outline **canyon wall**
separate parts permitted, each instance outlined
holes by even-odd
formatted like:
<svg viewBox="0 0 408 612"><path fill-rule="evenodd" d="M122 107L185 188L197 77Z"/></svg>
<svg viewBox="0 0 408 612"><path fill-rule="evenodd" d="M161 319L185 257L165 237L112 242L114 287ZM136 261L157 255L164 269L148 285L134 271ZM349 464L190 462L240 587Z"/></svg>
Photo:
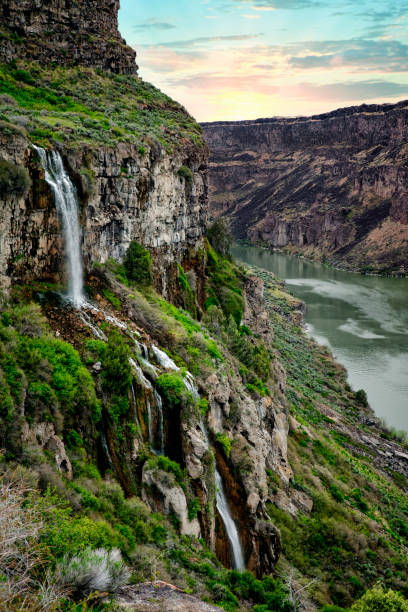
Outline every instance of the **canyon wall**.
<svg viewBox="0 0 408 612"><path fill-rule="evenodd" d="M210 187L212 212L230 217L236 237L249 239L321 259L325 258L344 267L385 271L398 270L401 266L408 272L408 103L404 101L397 104L352 107L317 116L288 119L279 118L250 121L202 124L211 150Z"/></svg>
<svg viewBox="0 0 408 612"><path fill-rule="evenodd" d="M0 5L0 61L9 62L17 58L25 58L39 61L44 64L73 65L91 66L122 74L136 74L137 68L135 61L136 54L121 37L118 30L118 20L119 0L54 0L50 3L39 0L3 0Z"/></svg>

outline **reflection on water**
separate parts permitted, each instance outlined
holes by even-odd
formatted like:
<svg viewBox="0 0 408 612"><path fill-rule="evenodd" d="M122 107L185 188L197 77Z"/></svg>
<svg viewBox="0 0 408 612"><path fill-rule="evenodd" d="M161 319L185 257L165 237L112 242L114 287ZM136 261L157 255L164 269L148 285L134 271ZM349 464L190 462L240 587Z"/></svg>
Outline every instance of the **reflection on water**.
<svg viewBox="0 0 408 612"><path fill-rule="evenodd" d="M329 346L336 358L348 369L350 382L355 389L362 388L366 390L372 408L392 426L408 431L408 281L404 279L382 278L349 273L327 268L323 265L253 247L235 246L233 252L235 258L274 272L278 277L285 279L292 293L307 303L307 332L318 342Z"/></svg>

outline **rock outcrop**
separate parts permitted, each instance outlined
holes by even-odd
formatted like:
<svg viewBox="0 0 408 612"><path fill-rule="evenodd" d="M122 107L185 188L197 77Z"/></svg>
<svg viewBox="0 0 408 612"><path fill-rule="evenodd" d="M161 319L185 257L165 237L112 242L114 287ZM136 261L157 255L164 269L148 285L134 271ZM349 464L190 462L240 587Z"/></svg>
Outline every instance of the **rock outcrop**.
<svg viewBox="0 0 408 612"><path fill-rule="evenodd" d="M110 258L121 259L131 240L138 240L151 250L154 262L154 272L157 288L165 295L169 294L172 278L177 276L177 263L193 254L205 230L207 215L206 151L187 143L171 156L161 147L153 143L143 156L139 154L138 147L118 142L117 148L85 149L69 152L60 147L66 166L76 185L82 206L81 214L84 262L88 270L93 262L103 262ZM2 200L2 214L0 218L0 286L6 287L17 280L28 281L34 278L53 281L64 280L63 266L64 248L60 222L57 216L53 196L44 179L44 175L34 150L24 133L7 125L7 129L0 128L1 158L28 170L31 177L31 188L25 193L12 194ZM188 181L178 175L178 171L183 164L192 169L192 180Z"/></svg>
<svg viewBox="0 0 408 612"><path fill-rule="evenodd" d="M210 169L210 188L213 213L230 216L236 237L265 242L275 248L284 248L318 258L326 258L338 265L359 269L389 271L408 268L408 171L407 167L408 137L408 103L404 101L397 104L352 107L317 116L288 119L274 118L243 122L208 123L203 125L212 154Z"/></svg>
<svg viewBox="0 0 408 612"><path fill-rule="evenodd" d="M44 64L73 65L90 66L121 74L136 74L137 68L135 61L136 54L121 37L118 30L118 20L119 0L55 0L44 2L40 0L3 0L0 6L1 35L0 40L0 61L8 63L18 57L39 61Z"/></svg>

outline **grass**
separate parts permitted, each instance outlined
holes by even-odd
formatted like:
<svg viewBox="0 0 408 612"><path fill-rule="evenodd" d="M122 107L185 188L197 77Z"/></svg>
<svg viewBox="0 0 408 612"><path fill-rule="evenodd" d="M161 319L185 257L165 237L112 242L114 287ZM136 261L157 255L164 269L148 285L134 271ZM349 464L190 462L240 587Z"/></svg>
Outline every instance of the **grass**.
<svg viewBox="0 0 408 612"><path fill-rule="evenodd" d="M140 157L157 142L169 152L184 139L203 147L202 129L182 107L153 86L134 76L117 75L87 68L43 67L36 63L20 61L14 65L0 65L0 120L9 125L17 123L26 129L32 142L40 146L49 147L53 141L62 142L71 147L87 146L94 149L103 146L115 146L119 141L137 145ZM9 96L14 101L11 105L4 96Z"/></svg>

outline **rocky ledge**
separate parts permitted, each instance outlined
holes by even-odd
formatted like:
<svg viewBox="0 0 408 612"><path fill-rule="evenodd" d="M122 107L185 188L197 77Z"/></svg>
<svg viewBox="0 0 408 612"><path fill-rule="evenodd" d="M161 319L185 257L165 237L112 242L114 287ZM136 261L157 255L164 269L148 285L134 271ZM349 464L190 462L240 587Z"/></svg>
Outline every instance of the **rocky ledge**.
<svg viewBox="0 0 408 612"><path fill-rule="evenodd" d="M118 595L116 604L122 609L128 610L134 612L161 612L165 610L168 612L217 612L220 608L209 604L187 594L177 587L171 584L161 581L155 581L132 586L124 587Z"/></svg>

